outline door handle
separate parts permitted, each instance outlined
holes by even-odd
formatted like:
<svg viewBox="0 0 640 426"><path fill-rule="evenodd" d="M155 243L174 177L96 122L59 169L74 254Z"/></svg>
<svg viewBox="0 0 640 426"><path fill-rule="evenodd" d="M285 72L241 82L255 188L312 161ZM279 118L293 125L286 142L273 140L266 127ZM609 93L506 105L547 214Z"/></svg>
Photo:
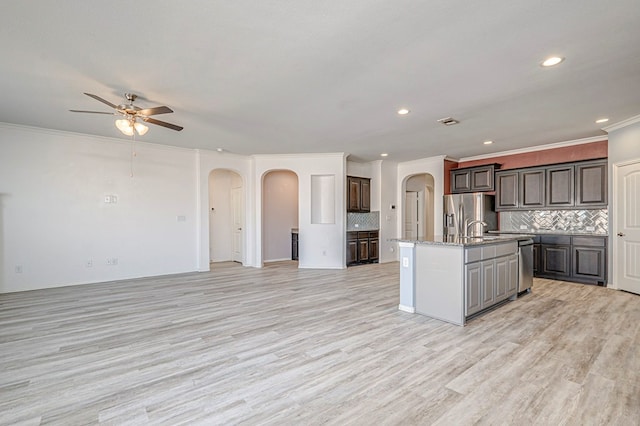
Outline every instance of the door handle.
<svg viewBox="0 0 640 426"><path fill-rule="evenodd" d="M625 236L625 234L621 232L619 232L618 231L617 236L621 237Z"/></svg>

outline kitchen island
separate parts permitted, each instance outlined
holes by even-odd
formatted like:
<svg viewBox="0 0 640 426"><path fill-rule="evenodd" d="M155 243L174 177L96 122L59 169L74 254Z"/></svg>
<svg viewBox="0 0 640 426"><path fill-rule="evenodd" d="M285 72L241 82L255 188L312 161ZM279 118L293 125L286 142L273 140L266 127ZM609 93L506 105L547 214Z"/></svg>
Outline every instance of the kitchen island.
<svg viewBox="0 0 640 426"><path fill-rule="evenodd" d="M518 242L523 236L514 235L510 236L493 236L473 237L441 236L413 240L409 239L398 239L400 251L400 302L399 309L406 312L417 313L462 326L471 317L490 309L507 300L516 298L518 291Z"/></svg>

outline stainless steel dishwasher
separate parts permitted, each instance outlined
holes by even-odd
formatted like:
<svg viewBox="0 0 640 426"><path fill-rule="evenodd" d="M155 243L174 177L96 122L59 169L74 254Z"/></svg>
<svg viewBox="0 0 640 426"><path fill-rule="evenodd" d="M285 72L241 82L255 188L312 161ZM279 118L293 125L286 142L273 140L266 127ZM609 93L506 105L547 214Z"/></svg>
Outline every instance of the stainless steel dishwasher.
<svg viewBox="0 0 640 426"><path fill-rule="evenodd" d="M533 240L530 238L518 240L519 268L519 275L518 294L526 291L530 291L533 283Z"/></svg>

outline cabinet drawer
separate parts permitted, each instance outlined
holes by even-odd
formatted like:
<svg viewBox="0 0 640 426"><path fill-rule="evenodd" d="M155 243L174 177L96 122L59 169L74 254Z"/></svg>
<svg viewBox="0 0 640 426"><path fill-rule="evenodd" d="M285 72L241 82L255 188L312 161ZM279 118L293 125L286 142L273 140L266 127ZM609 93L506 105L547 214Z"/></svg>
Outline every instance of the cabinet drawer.
<svg viewBox="0 0 640 426"><path fill-rule="evenodd" d="M482 247L473 247L469 248L465 248L465 263L469 263L478 261L482 259Z"/></svg>
<svg viewBox="0 0 640 426"><path fill-rule="evenodd" d="M498 257L509 255L516 253L517 253L518 249L517 242L513 241L515 242L512 242L500 244L495 245L495 256Z"/></svg>
<svg viewBox="0 0 640 426"><path fill-rule="evenodd" d="M486 246L481 246L482 252L482 260L491 259L496 257L496 245L490 245Z"/></svg>
<svg viewBox="0 0 640 426"><path fill-rule="evenodd" d="M542 244L559 245L571 245L571 236L565 235L541 235L540 240Z"/></svg>
<svg viewBox="0 0 640 426"><path fill-rule="evenodd" d="M585 246L602 247L606 247L606 237L595 237L573 236L572 239L572 244L575 246Z"/></svg>
<svg viewBox="0 0 640 426"><path fill-rule="evenodd" d="M379 238L379 231L370 231L369 234L369 238Z"/></svg>
<svg viewBox="0 0 640 426"><path fill-rule="evenodd" d="M358 238L358 232L347 232L347 240L350 241L357 240Z"/></svg>

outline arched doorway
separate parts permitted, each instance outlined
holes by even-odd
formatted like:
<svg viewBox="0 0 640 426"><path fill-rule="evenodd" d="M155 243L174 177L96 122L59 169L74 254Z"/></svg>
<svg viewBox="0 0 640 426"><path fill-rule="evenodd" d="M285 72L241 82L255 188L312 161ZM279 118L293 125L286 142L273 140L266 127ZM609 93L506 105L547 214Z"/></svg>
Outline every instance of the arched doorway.
<svg viewBox="0 0 640 426"><path fill-rule="evenodd" d="M433 175L426 173L409 176L403 181L403 209L404 215L402 223L402 236L407 239L430 238L434 236L435 227L434 208L434 180Z"/></svg>
<svg viewBox="0 0 640 426"><path fill-rule="evenodd" d="M244 224L245 220L244 213L244 190L242 178L238 173L225 169L215 169L209 173L209 262L220 262L231 261L244 263Z"/></svg>
<svg viewBox="0 0 640 426"><path fill-rule="evenodd" d="M290 170L273 170L264 174L262 182L262 258L265 263L292 259L292 230L297 230L299 224L298 219L298 175Z"/></svg>

